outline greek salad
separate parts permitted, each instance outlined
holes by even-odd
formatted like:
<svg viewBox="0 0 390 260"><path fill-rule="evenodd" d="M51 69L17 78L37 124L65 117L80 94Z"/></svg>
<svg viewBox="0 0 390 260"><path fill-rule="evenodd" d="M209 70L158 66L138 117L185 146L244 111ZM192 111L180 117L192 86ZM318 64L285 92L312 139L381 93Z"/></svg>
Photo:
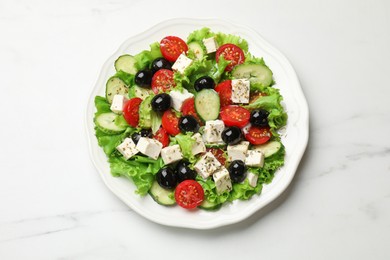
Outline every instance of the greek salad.
<svg viewBox="0 0 390 260"><path fill-rule="evenodd" d="M148 49L136 54L126 54L118 57L114 64L116 73L107 80L105 96L95 96L96 112L94 116L95 134L99 145L107 156L112 176L126 177L136 185L136 192L141 196L149 194L158 203L165 206L178 205L187 209L201 208L207 210L216 210L224 204L237 200L247 200L260 193L264 184L271 182L275 173L284 163L285 149L277 130L286 125L287 115L281 103L282 97L278 89L274 87L273 73L262 58L256 57L249 52L248 42L239 36L212 31L208 28L202 28L189 34L187 39L169 35L157 42L152 43Z"/></svg>

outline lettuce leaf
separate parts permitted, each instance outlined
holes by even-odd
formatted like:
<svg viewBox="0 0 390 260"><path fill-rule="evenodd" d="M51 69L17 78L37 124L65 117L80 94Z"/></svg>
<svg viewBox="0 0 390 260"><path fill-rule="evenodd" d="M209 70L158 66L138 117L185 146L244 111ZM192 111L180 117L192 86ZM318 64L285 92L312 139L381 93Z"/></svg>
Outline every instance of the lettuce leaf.
<svg viewBox="0 0 390 260"><path fill-rule="evenodd" d="M149 67L153 60L159 57L163 57L162 56L160 49L160 44L157 42L150 44L150 50L146 50L142 51L133 57L136 59L136 64L135 64L138 70L144 69Z"/></svg>
<svg viewBox="0 0 390 260"><path fill-rule="evenodd" d="M154 96L155 95L151 95L147 97L141 102L139 109L139 127L144 128L151 128L152 124L152 112L154 112L152 109L151 102Z"/></svg>
<svg viewBox="0 0 390 260"><path fill-rule="evenodd" d="M192 148L196 141L195 140L191 138L192 134L193 133L189 132L185 134L181 133L171 138L171 141L174 143L180 144L179 145L184 158L186 158L190 163L194 163L196 162L196 158L192 153Z"/></svg>
<svg viewBox="0 0 390 260"><path fill-rule="evenodd" d="M142 156L135 156L127 161L122 157L113 157L109 158L111 173L114 176L120 176L125 177L133 181L137 188L136 193L142 195L146 195L153 183L155 174L162 168L163 164L161 157L159 159L155 160Z"/></svg>
<svg viewBox="0 0 390 260"><path fill-rule="evenodd" d="M198 30L196 30L190 34L187 38L187 43L194 42L192 41L202 42L203 39L209 38L215 35L215 33L211 32L210 28L205 27Z"/></svg>
<svg viewBox="0 0 390 260"><path fill-rule="evenodd" d="M215 37L218 44L220 46L224 44L231 43L236 45L241 48L244 52L244 53L248 52L248 42L242 38L238 36L230 34L225 34L220 32L216 34L216 37Z"/></svg>

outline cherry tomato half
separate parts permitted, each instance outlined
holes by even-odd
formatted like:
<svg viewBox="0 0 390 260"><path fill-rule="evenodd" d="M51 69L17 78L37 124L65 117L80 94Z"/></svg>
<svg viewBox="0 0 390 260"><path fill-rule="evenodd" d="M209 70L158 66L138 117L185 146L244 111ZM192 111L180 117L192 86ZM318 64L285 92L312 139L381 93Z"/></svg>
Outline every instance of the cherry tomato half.
<svg viewBox="0 0 390 260"><path fill-rule="evenodd" d="M257 127L251 126L248 131L245 135L246 140L248 140L251 144L256 145L264 144L265 143L270 139L272 135L269 127Z"/></svg>
<svg viewBox="0 0 390 260"><path fill-rule="evenodd" d="M183 102L181 110L183 115L191 115L195 117L199 123L199 124L203 124L202 120L201 120L196 112L194 104L194 98L188 98Z"/></svg>
<svg viewBox="0 0 390 260"><path fill-rule="evenodd" d="M130 126L135 127L138 125L139 121L139 107L142 101L142 99L140 98L132 98L125 103L123 109L123 115L126 121Z"/></svg>
<svg viewBox="0 0 390 260"><path fill-rule="evenodd" d="M236 126L240 128L242 128L249 123L250 117L250 111L240 106L236 105L229 105L222 108L220 112L220 116L222 120L226 126Z"/></svg>
<svg viewBox="0 0 390 260"><path fill-rule="evenodd" d="M231 105L232 103L231 99L232 91L231 80L226 80L220 83L215 87L215 91L219 94L220 99L220 103L221 107L223 107L227 105Z"/></svg>
<svg viewBox="0 0 390 260"><path fill-rule="evenodd" d="M223 165L225 165L226 161L226 159L225 154L223 149L217 148L206 148L206 149L207 152L211 152L218 161Z"/></svg>
<svg viewBox="0 0 390 260"><path fill-rule="evenodd" d="M165 129L161 127L160 128L154 135L153 138L162 143L163 147L167 147L169 145L170 139L169 141L169 136Z"/></svg>
<svg viewBox="0 0 390 260"><path fill-rule="evenodd" d="M231 62L230 63L225 69L225 71L231 71L236 65L241 64L245 61L245 57L244 53L241 48L236 45L228 43L221 46L217 49L216 54L216 61L218 62L221 55L227 60Z"/></svg>
<svg viewBox="0 0 390 260"><path fill-rule="evenodd" d="M160 48L161 52L165 59L171 62L175 62L180 55L180 54L184 52L186 53L188 51L188 47L185 41L178 37L174 36L168 36L164 38L163 38L160 43Z"/></svg>
<svg viewBox="0 0 390 260"><path fill-rule="evenodd" d="M162 117L162 126L166 131L169 134L174 136L180 133L179 124L179 117L176 116L175 112L174 112L170 109L166 111L165 111Z"/></svg>
<svg viewBox="0 0 390 260"><path fill-rule="evenodd" d="M170 70L166 69L160 69L153 75L152 80L151 87L154 93L158 94L160 91L165 92L175 87L176 85L175 81L174 80L174 72Z"/></svg>
<svg viewBox="0 0 390 260"><path fill-rule="evenodd" d="M184 208L189 209L193 209L200 205L203 202L204 198L204 191L202 187L197 181L193 180L186 180L180 183L179 183L175 190L175 199L178 205Z"/></svg>

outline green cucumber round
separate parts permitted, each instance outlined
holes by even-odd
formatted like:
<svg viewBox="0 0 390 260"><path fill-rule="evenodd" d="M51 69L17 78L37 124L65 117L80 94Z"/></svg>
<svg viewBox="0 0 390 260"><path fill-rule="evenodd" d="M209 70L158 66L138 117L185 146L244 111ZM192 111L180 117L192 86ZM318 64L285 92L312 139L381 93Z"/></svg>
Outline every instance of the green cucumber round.
<svg viewBox="0 0 390 260"><path fill-rule="evenodd" d="M107 81L106 86L106 97L107 101L111 104L113 99L115 95L122 95L126 97L128 96L128 87L120 78L116 77L112 77Z"/></svg>
<svg viewBox="0 0 390 260"><path fill-rule="evenodd" d="M261 145L254 146L253 149L256 150L261 151L264 155L265 158L267 158L275 154L281 149L282 145L280 142L276 141L270 141L266 143Z"/></svg>
<svg viewBox="0 0 390 260"><path fill-rule="evenodd" d="M271 85L273 81L272 72L267 66L259 64L240 64L242 65L238 65L233 69L232 74L234 78L239 79L244 78L249 79L251 83L258 83L262 85L263 86L269 86Z"/></svg>
<svg viewBox="0 0 390 260"><path fill-rule="evenodd" d="M118 58L115 62L114 66L115 66L116 71L122 71L131 74L135 75L137 73L137 69L135 65L136 64L136 60L133 56L126 54L119 57Z"/></svg>
<svg viewBox="0 0 390 260"><path fill-rule="evenodd" d="M220 208L222 204L214 203L216 202L211 202L207 200L204 200L198 207L198 208L210 211L219 209Z"/></svg>
<svg viewBox="0 0 390 260"><path fill-rule="evenodd" d="M204 89L200 91L199 91L195 97L195 101L194 101L197 114L201 117L202 120L206 121L210 120L214 120L218 118L220 110L220 99L218 93L212 89Z"/></svg>
<svg viewBox="0 0 390 260"><path fill-rule="evenodd" d="M188 44L189 51L190 49L193 53L195 57L195 59L201 60L204 56L205 55L205 51L204 50L199 42L194 41Z"/></svg>
<svg viewBox="0 0 390 260"><path fill-rule="evenodd" d="M118 115L112 112L107 112L96 116L95 121L96 126L103 132L107 134L118 134L123 132L127 128L124 126L120 126L115 123L116 119Z"/></svg>
<svg viewBox="0 0 390 260"><path fill-rule="evenodd" d="M165 189L160 186L157 181L154 181L151 188L150 187L149 193L151 196L158 204L167 206L171 206L176 204L176 201L172 198L174 197L173 192L173 190L171 190Z"/></svg>

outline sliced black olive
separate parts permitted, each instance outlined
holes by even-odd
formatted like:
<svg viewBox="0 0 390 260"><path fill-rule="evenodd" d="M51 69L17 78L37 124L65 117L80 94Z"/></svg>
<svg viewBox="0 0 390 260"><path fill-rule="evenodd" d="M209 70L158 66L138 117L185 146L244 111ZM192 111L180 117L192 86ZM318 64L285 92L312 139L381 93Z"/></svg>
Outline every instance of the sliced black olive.
<svg viewBox="0 0 390 260"><path fill-rule="evenodd" d="M135 82L138 86L143 87L149 87L151 84L153 74L151 70L139 70L135 76Z"/></svg>
<svg viewBox="0 0 390 260"><path fill-rule="evenodd" d="M190 115L186 115L188 116L182 116L179 120L179 128L182 132L186 133L187 132L194 132L192 133L198 132L199 128L199 124L195 117Z"/></svg>
<svg viewBox="0 0 390 260"><path fill-rule="evenodd" d="M208 76L204 76L199 78L195 81L194 86L195 90L199 92L200 90L205 89L214 89L215 85L215 83L213 79L210 77Z"/></svg>
<svg viewBox="0 0 390 260"><path fill-rule="evenodd" d="M242 133L240 128L235 126L231 126L233 127L228 127L225 129L223 131L221 135L222 139L226 144L233 145L238 144L242 139Z"/></svg>
<svg viewBox="0 0 390 260"><path fill-rule="evenodd" d="M232 161L228 168L229 173L230 177L233 182L238 183L243 182L246 177L246 167L243 161L239 160L234 160L236 161Z"/></svg>
<svg viewBox="0 0 390 260"><path fill-rule="evenodd" d="M154 97L153 98L151 102L152 109L155 111L161 112L165 111L169 109L171 105L171 96L165 93L160 93L162 94L158 94Z"/></svg>

